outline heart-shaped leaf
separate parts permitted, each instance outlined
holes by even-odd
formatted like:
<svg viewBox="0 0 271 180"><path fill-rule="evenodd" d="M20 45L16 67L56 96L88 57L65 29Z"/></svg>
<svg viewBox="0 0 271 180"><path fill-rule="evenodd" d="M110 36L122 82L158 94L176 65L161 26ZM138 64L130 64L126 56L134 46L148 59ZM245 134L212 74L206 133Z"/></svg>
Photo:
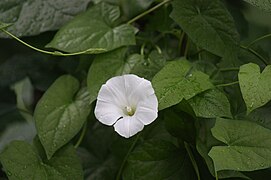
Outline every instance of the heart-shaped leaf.
<svg viewBox="0 0 271 180"><path fill-rule="evenodd" d="M0 159L5 171L7 175L10 180L26 179L53 180L78 179L83 179L83 174L81 165L74 148L72 146L68 145L64 147L58 152L48 161L46 160L42 161L42 157L36 150L33 146L23 141L14 141L7 146L7 147L0 155Z"/></svg>
<svg viewBox="0 0 271 180"><path fill-rule="evenodd" d="M255 109L260 107L264 105L271 100L271 82L270 84L271 76L271 66L269 65L264 69L262 73L260 71L260 67L256 64L250 63L242 66L240 68L239 75L238 73L239 82L243 98L246 104L248 113L249 113Z"/></svg>
<svg viewBox="0 0 271 180"><path fill-rule="evenodd" d="M219 140L226 144L223 146L214 146L209 153L209 156L213 159L216 171L225 170L248 171L252 171L266 168L271 167L271 130L265 128L250 121L232 120L217 118L215 125L211 130L214 137Z"/></svg>
<svg viewBox="0 0 271 180"><path fill-rule="evenodd" d="M161 110L174 105L180 102L183 98L187 100L204 91L213 87L213 86L209 79L209 76L199 71L193 71L190 63L186 60L182 59L183 60L177 60L169 63L160 71L155 75L152 81L153 86L158 99L159 105L159 110Z"/></svg>
<svg viewBox="0 0 271 180"><path fill-rule="evenodd" d="M99 48L104 49L108 51L115 49L122 46L135 44L135 29L133 26L126 24L116 26L116 21L120 16L120 10L118 6L108 4L104 3L99 4L95 5L89 9L84 13L78 16L60 29L57 33L54 38L47 46L48 47L57 49L66 52L78 52L85 51L91 49L95 49Z"/></svg>
<svg viewBox="0 0 271 180"><path fill-rule="evenodd" d="M76 135L83 125L86 120L90 110L89 96L88 92L85 87L79 91L79 84L78 80L73 77L68 75L65 75L58 78L45 93L37 105L34 114L34 118L36 122L37 131L41 142L45 149L48 158L50 158L55 152L57 150L72 139Z"/></svg>
<svg viewBox="0 0 271 180"><path fill-rule="evenodd" d="M200 47L209 51L217 55L222 57L229 56L238 49L236 45L238 42L239 36L235 27L233 19L230 14L224 6L219 0L177 0L173 2L173 10L171 14L172 19L176 21L188 35L192 40L195 43Z"/></svg>

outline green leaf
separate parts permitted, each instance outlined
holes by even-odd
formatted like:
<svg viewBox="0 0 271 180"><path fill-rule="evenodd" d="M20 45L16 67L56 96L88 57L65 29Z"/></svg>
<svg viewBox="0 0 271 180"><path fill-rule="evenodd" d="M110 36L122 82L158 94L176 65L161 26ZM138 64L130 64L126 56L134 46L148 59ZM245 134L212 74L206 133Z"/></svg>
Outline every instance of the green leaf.
<svg viewBox="0 0 271 180"><path fill-rule="evenodd" d="M83 179L83 174L81 165L79 160L76 155L75 149L71 146L66 146L62 148L59 152L55 154L56 155L50 159L52 160L42 162L41 158L35 148L29 144L23 141L14 141L9 144L7 148L0 154L0 159L5 171L7 175L10 180L27 179L52 180L78 179Z"/></svg>
<svg viewBox="0 0 271 180"><path fill-rule="evenodd" d="M34 118L36 122L37 131L41 142L45 149L48 158L50 158L55 152L57 150L68 142L76 135L83 125L86 120L90 110L89 95L86 89L81 89L79 92L79 82L73 76L65 75L58 78L45 93L37 105L34 114Z"/></svg>
<svg viewBox="0 0 271 180"><path fill-rule="evenodd" d="M254 121L263 126L264 127L269 128L271 131L271 106L267 106L269 107L262 107L257 109L250 113L247 117L249 120Z"/></svg>
<svg viewBox="0 0 271 180"><path fill-rule="evenodd" d="M162 140L148 140L141 145L135 148L135 149L130 155L125 169L123 173L123 179L126 180L138 180L136 179L145 180L153 179L160 180L172 180L179 179L181 176L183 180L188 180L195 179L195 174L188 155L184 150L185 149L178 148L170 142Z"/></svg>
<svg viewBox="0 0 271 180"><path fill-rule="evenodd" d="M214 125L215 120L213 119L200 119L199 121L200 127L197 134L198 136L196 142L196 146L197 150L202 157L203 157L208 168L211 174L215 177L215 172L213 160L211 158L208 154L212 147L215 146L223 145L223 143L214 138L211 133L211 129ZM217 172L218 178L220 179L237 177L246 179L250 179L249 178L240 172L231 170L222 170Z"/></svg>
<svg viewBox="0 0 271 180"><path fill-rule="evenodd" d="M122 46L131 45L135 45L135 29L131 26L127 24L116 26L116 21L120 16L120 10L118 6L106 4L107 3L101 3L96 5L95 5L86 11L85 13L81 14L64 26L58 31L54 38L46 47L54 48L66 52L70 52L70 53L83 51L91 49L95 49L99 48L104 49L108 51L115 49Z"/></svg>
<svg viewBox="0 0 271 180"><path fill-rule="evenodd" d="M226 144L223 146L214 146L209 153L209 156L213 159L216 171L225 170L248 171L252 171L266 168L271 167L271 130L265 128L261 126L249 121L231 120L219 118L216 121L215 125L212 129L212 133L215 138L221 141Z"/></svg>
<svg viewBox="0 0 271 180"><path fill-rule="evenodd" d="M182 60L173 61L169 63L159 72L155 76L152 81L153 86L158 99L159 105L159 110L161 110L176 104L179 103L183 99L187 100L204 91L213 87L212 83L209 80L209 76L199 71L192 71L191 64L187 61L182 59Z"/></svg>
<svg viewBox="0 0 271 180"><path fill-rule="evenodd" d="M34 1L30 0L22 0L24 1L16 0L11 1L1 1L0 4L1 9L0 10L0 21L7 23L12 23L13 25L6 29L17 36L25 36L36 35L46 31L56 30L69 21L77 14L85 10L90 0L70 0L65 3L62 2L62 0L49 1L37 0ZM0 34L1 38L4 34Z"/></svg>
<svg viewBox="0 0 271 180"><path fill-rule="evenodd" d="M219 0L178 0L172 2L173 10L170 16L175 20L188 35L196 45L219 56L223 57L230 56L236 51L237 51L237 47L239 36L235 27L233 19L230 14L224 6Z"/></svg>
<svg viewBox="0 0 271 180"><path fill-rule="evenodd" d="M90 102L93 102L97 97L99 91L101 87L106 81L112 77L124 74L128 74L137 62L141 61L142 57L141 55L137 54L133 54L127 57L126 55L127 51L127 48L121 48L114 51L103 54L97 55L89 70L87 80L88 89L90 94Z"/></svg>
<svg viewBox="0 0 271 180"><path fill-rule="evenodd" d="M231 118L232 117L230 109L230 104L227 98L224 93L223 93L217 89L212 89L201 93L194 97L188 100L188 101L190 105L193 109L197 117L211 118L222 117L227 117Z"/></svg>
<svg viewBox="0 0 271 180"><path fill-rule="evenodd" d="M269 0L243 0L253 5L254 6L255 6L263 10L267 11L271 11L271 1Z"/></svg>
<svg viewBox="0 0 271 180"><path fill-rule="evenodd" d="M152 51L149 55L145 60L143 56L141 56L141 61L135 64L131 71L131 73L135 74L141 77L143 77L149 80L151 80L155 74L159 71L165 66L166 62L166 60L163 54L160 54L156 51Z"/></svg>
<svg viewBox="0 0 271 180"><path fill-rule="evenodd" d="M243 98L246 104L248 113L249 113L255 109L260 107L264 105L271 100L271 85L270 81L271 73L271 65L266 66L266 67L261 74L260 69L260 67L256 64L251 63L241 66L240 68L239 75L238 73L239 82Z"/></svg>

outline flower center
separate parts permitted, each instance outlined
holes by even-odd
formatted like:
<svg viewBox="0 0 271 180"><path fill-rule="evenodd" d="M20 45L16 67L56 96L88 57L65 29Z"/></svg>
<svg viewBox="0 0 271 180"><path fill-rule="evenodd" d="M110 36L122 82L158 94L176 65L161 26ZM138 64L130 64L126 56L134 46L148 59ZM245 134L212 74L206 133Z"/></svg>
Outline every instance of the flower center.
<svg viewBox="0 0 271 180"><path fill-rule="evenodd" d="M132 116L133 116L135 112L133 108L129 106L127 106L125 107L126 113L127 115Z"/></svg>

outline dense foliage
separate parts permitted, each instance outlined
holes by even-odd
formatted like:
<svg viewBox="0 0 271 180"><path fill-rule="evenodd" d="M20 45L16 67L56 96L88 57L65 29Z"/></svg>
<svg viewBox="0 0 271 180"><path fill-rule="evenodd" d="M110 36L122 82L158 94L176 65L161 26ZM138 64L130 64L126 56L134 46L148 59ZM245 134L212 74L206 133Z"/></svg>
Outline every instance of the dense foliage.
<svg viewBox="0 0 271 180"><path fill-rule="evenodd" d="M271 0L107 0L10 0L0 1L0 179L23 180L57 180L64 179L77 180L81 179L98 180L175 180L182 179L186 180L235 179L253 179L257 180L270 179L271 175L271 47ZM133 74L151 81L158 100L159 111L158 118L136 135L130 138L124 138L118 135L111 126L102 125L95 117L94 112L98 93L102 85L109 79L124 74Z"/></svg>

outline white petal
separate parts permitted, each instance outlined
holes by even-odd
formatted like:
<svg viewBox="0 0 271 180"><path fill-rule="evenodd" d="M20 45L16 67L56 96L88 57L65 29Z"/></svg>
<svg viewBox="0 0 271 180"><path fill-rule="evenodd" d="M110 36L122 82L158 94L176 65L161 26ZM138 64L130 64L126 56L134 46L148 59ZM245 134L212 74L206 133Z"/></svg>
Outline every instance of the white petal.
<svg viewBox="0 0 271 180"><path fill-rule="evenodd" d="M123 111L119 108L113 103L107 102L100 100L98 100L96 104L96 106L94 112L96 118L102 123L106 125L113 125L119 118L124 116L124 115Z"/></svg>
<svg viewBox="0 0 271 180"><path fill-rule="evenodd" d="M126 92L129 104L129 105L133 106L137 105L138 102L145 99L146 98L151 95L154 94L154 91L150 81L147 80L143 78L141 78L135 75L129 74L128 75L124 75Z"/></svg>
<svg viewBox="0 0 271 180"><path fill-rule="evenodd" d="M127 106L127 100L125 84L124 77L122 76L117 76L110 79L106 82L106 86L108 91L111 92L112 99L113 97L115 101L115 103L119 104L117 105L123 107Z"/></svg>
<svg viewBox="0 0 271 180"><path fill-rule="evenodd" d="M158 114L158 102L157 98L154 93L153 95L150 96L143 101L140 101L138 105L137 106L136 111L134 115L137 119L141 121L144 125L147 125L151 123L157 118Z"/></svg>
<svg viewBox="0 0 271 180"><path fill-rule="evenodd" d="M114 126L115 131L122 136L126 138L128 138L134 135L142 130L144 126L140 121L135 118L135 116L127 116L117 121Z"/></svg>

